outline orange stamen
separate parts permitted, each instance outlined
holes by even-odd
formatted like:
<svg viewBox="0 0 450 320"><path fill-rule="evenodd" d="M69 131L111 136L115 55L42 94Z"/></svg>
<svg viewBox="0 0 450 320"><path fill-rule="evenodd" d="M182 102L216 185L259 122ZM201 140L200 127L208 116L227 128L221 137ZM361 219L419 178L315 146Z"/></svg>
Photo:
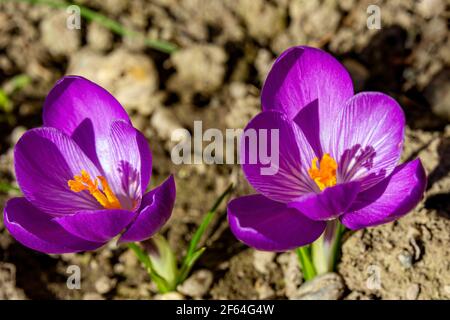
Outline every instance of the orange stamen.
<svg viewBox="0 0 450 320"><path fill-rule="evenodd" d="M327 153L323 155L323 156L320 162L320 168L317 167L318 158L316 157L312 160L312 164L310 169L308 171L309 175L314 181L321 190L323 190L328 187L332 187L332 186L336 185L336 174L337 164L335 160Z"/></svg>
<svg viewBox="0 0 450 320"><path fill-rule="evenodd" d="M80 192L86 190L106 209L121 209L121 205L118 199L111 189L107 181L103 176L98 176L96 180L92 180L89 174L84 170L81 171L81 176L74 176L74 180L69 180L68 185L73 192ZM102 186L102 191L98 187L98 181L99 179Z"/></svg>

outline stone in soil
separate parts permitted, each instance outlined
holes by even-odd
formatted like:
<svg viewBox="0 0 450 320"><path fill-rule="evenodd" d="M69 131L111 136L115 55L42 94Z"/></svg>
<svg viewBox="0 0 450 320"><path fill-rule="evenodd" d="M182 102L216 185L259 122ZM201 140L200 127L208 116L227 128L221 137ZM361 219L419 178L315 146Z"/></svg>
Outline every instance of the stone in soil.
<svg viewBox="0 0 450 320"><path fill-rule="evenodd" d="M290 299L307 300L337 300L341 298L344 294L345 286L341 276L336 273L329 273L317 276L313 279L306 282L299 288L297 292L294 296L290 297Z"/></svg>
<svg viewBox="0 0 450 320"><path fill-rule="evenodd" d="M53 56L69 56L79 49L81 42L81 31L78 29L70 29L66 26L68 14L64 11L57 11L52 13L41 22L40 27L42 42L44 45Z"/></svg>
<svg viewBox="0 0 450 320"><path fill-rule="evenodd" d="M425 96L430 104L432 110L436 115L441 117L445 120L450 122L450 68L448 68L443 70L435 76L425 91Z"/></svg>
<svg viewBox="0 0 450 320"><path fill-rule="evenodd" d="M208 95L220 88L223 82L225 71L225 63L227 59L227 55L222 47L210 44L205 45L196 45L186 48L181 49L171 55L170 60L177 72L168 80L168 88L173 91L181 95L183 100L189 99L189 97L196 93Z"/></svg>
<svg viewBox="0 0 450 320"><path fill-rule="evenodd" d="M26 298L26 297L22 289L16 287L16 268L14 264L4 262L0 262L0 300L21 300Z"/></svg>
<svg viewBox="0 0 450 320"><path fill-rule="evenodd" d="M155 102L155 93L158 87L159 77L155 66L153 62L147 55L130 52L124 49L118 49L106 55L84 48L71 56L67 73L83 76L107 89L129 112L135 111L144 116L149 116L160 103L157 99Z"/></svg>
<svg viewBox="0 0 450 320"><path fill-rule="evenodd" d="M196 271L180 285L179 285L177 289L181 294L195 298L202 298L208 291L213 281L213 275L211 271L204 269Z"/></svg>

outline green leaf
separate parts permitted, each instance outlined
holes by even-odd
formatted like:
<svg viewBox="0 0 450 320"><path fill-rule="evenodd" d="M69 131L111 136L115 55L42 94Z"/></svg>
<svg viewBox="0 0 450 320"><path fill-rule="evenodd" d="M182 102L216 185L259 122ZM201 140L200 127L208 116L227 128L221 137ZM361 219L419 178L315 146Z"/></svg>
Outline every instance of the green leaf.
<svg viewBox="0 0 450 320"><path fill-rule="evenodd" d="M27 86L31 83L31 79L28 75L24 74L20 74L15 76L8 81L8 87L9 85L11 86L11 90L12 92L16 91L21 90Z"/></svg>
<svg viewBox="0 0 450 320"><path fill-rule="evenodd" d="M188 276L191 270L195 263L200 257L204 252L206 249L206 247L202 247L204 248L201 248L185 259L185 262L182 267L179 273L179 277L177 282L178 284L183 282Z"/></svg>
<svg viewBox="0 0 450 320"><path fill-rule="evenodd" d="M10 113L12 110L12 103L10 99L4 90L0 89L0 109L1 109L6 113Z"/></svg>
<svg viewBox="0 0 450 320"><path fill-rule="evenodd" d="M177 265L177 261L174 253L166 239L162 235L157 234L145 242L144 247L148 250L146 250L150 260L153 267L153 270L165 280L170 288L175 288L177 284L178 272Z"/></svg>
<svg viewBox="0 0 450 320"><path fill-rule="evenodd" d="M188 275L190 270L195 262L201 255L204 252L205 248L198 248L198 245L207 228L211 222L218 208L227 195L230 194L233 189L233 184L230 184L227 188L219 197L205 216L202 221L199 227L194 234L193 238L191 240L186 254L183 260L179 277L178 284L184 281Z"/></svg>
<svg viewBox="0 0 450 320"><path fill-rule="evenodd" d="M179 272L177 269L176 258L165 238L159 235L154 236L147 245L149 245L148 252L144 250L136 243L128 243L129 248L133 250L138 258L145 266L150 277L155 283L161 293L167 292L175 290L177 285L181 283L186 279L195 263L200 257L206 249L205 247L197 248L200 241L206 230L213 218L216 211L226 196L230 194L233 189L233 184L230 184L228 188L221 194L212 207L205 216L190 242L187 253L184 258Z"/></svg>
<svg viewBox="0 0 450 320"><path fill-rule="evenodd" d="M20 192L20 189L10 184L4 182L0 182L0 192L7 193L11 191L18 192Z"/></svg>
<svg viewBox="0 0 450 320"><path fill-rule="evenodd" d="M316 271L311 258L311 252L309 244L308 246L304 246L296 249L296 251L303 274L305 280L307 281L313 279L316 275Z"/></svg>
<svg viewBox="0 0 450 320"><path fill-rule="evenodd" d="M174 288L171 288L164 278L161 277L154 269L151 261L148 255L138 244L134 243L129 243L128 245L130 249L132 249L141 263L143 263L151 279L156 285L160 293L164 293L169 292L174 290Z"/></svg>

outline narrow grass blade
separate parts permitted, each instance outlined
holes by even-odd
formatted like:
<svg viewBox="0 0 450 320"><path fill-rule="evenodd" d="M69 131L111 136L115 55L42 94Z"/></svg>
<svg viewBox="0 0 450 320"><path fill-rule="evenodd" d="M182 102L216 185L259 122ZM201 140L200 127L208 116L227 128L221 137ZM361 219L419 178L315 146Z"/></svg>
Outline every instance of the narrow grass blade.
<svg viewBox="0 0 450 320"><path fill-rule="evenodd" d="M80 8L80 15L84 18L90 21L94 21L115 33L121 36L131 38L136 37L139 33L122 25L116 21L88 8L75 3L71 3L63 1L49 0L0 0L0 2L4 2L8 1L15 2L24 2L32 4L40 4L59 9L65 9L73 4ZM146 38L144 41L145 45L151 48L170 54L177 50L177 46L176 45L166 41Z"/></svg>
<svg viewBox="0 0 450 320"><path fill-rule="evenodd" d="M193 238L191 240L185 257L182 264L180 271L180 277L178 282L181 283L187 276L194 263L201 255L204 252L205 248L198 248L198 245L207 228L211 222L218 208L227 195L230 194L233 189L233 184L230 184L226 190L222 193L205 216L202 221L199 227L194 234Z"/></svg>
<svg viewBox="0 0 450 320"><path fill-rule="evenodd" d="M11 191L13 191L19 193L20 191L20 189L10 184L4 182L0 182L0 192L7 193Z"/></svg>

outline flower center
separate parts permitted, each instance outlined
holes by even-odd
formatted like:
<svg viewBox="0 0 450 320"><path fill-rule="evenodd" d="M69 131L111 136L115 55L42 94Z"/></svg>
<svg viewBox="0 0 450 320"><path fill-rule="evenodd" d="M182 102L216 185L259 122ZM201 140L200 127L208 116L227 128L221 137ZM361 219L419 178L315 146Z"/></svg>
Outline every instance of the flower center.
<svg viewBox="0 0 450 320"><path fill-rule="evenodd" d="M337 164L335 160L327 153L325 153L320 161L320 168L317 167L318 158L316 156L312 161L311 167L308 171L309 175L314 181L321 190L323 190L328 187L332 187L332 186L336 185L336 174Z"/></svg>
<svg viewBox="0 0 450 320"><path fill-rule="evenodd" d="M109 209L121 209L121 205L118 199L111 189L107 181L103 176L99 176L94 180L92 180L89 174L85 170L81 170L81 176L74 175L74 180L68 180L68 185L72 191L77 193L83 191L87 190L104 208ZM98 187L98 181L99 179L102 186L102 191Z"/></svg>

